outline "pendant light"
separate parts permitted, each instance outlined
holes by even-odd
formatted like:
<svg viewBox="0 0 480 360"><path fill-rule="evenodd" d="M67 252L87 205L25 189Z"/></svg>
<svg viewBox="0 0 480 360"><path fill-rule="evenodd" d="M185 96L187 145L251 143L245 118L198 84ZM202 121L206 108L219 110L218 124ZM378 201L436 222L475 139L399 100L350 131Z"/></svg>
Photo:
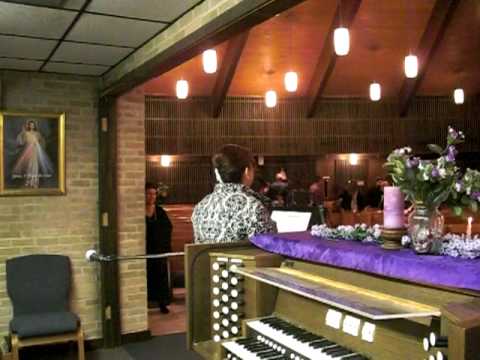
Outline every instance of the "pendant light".
<svg viewBox="0 0 480 360"><path fill-rule="evenodd" d="M339 27L335 29L334 34L334 47L336 55L340 56L344 56L348 54L349 52L350 44L350 40L349 31L347 28L343 27Z"/></svg>
<svg viewBox="0 0 480 360"><path fill-rule="evenodd" d="M296 72L290 71L286 73L285 74L284 79L284 83L286 91L290 92L294 92L297 90L298 86L298 76Z"/></svg>
<svg viewBox="0 0 480 360"><path fill-rule="evenodd" d="M167 155L161 155L160 158L160 163L162 167L169 167L171 164L172 159L171 156Z"/></svg>
<svg viewBox="0 0 480 360"><path fill-rule="evenodd" d="M464 91L462 88L459 88L455 89L453 94L454 98L455 105L456 104L463 104L464 102Z"/></svg>
<svg viewBox="0 0 480 360"><path fill-rule="evenodd" d="M407 78L416 78L418 74L418 60L417 56L411 54L405 57L404 66L405 74Z"/></svg>
<svg viewBox="0 0 480 360"><path fill-rule="evenodd" d="M185 99L188 97L189 87L188 83L187 81L182 79L183 80L178 80L176 83L176 95L178 99Z"/></svg>
<svg viewBox="0 0 480 360"><path fill-rule="evenodd" d="M272 108L276 106L277 102L277 95L275 91L274 90L270 90L265 93L265 103L268 108Z"/></svg>
<svg viewBox="0 0 480 360"><path fill-rule="evenodd" d="M349 156L349 164L353 166L359 165L358 164L359 158L358 154L354 153L351 153Z"/></svg>
<svg viewBox="0 0 480 360"><path fill-rule="evenodd" d="M370 92L370 99L373 101L379 101L381 98L381 87L379 83L374 82L370 84L369 94Z"/></svg>
<svg viewBox="0 0 480 360"><path fill-rule="evenodd" d="M209 49L204 51L202 56L204 72L208 74L212 74L216 72L217 70L217 55L216 50L212 49Z"/></svg>

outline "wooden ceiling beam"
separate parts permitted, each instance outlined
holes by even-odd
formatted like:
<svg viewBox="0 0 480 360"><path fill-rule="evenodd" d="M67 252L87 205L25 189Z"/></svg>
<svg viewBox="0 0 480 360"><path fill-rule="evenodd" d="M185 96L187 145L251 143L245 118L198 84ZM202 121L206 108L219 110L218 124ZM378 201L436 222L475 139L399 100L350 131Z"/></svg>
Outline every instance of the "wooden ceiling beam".
<svg viewBox="0 0 480 360"><path fill-rule="evenodd" d="M405 78L399 94L399 112L402 117L407 115L409 106L417 91L424 77L427 68L435 52L442 40L446 30L453 16L455 10L460 2L460 0L437 0L434 5L433 9L426 27L415 53L418 59L418 74L416 78Z"/></svg>
<svg viewBox="0 0 480 360"><path fill-rule="evenodd" d="M337 8L332 22L326 37L324 45L322 49L311 81L307 93L307 117L313 117L315 113L318 102L321 97L335 66L337 56L334 51L333 38L334 30L341 25L344 27L350 28L361 4L361 0L342 0ZM340 4L342 7L340 10Z"/></svg>
<svg viewBox="0 0 480 360"><path fill-rule="evenodd" d="M119 96L150 79L159 76L168 71L202 53L205 49L213 47L271 18L277 14L287 10L305 1L306 0L245 0L239 2L207 23L173 44L169 47L128 72L119 79L104 85L100 96Z"/></svg>
<svg viewBox="0 0 480 360"><path fill-rule="evenodd" d="M228 42L226 52L222 60L221 65L216 80L212 96L212 115L215 119L219 116L227 93L245 45L248 39L249 31L247 31L237 35Z"/></svg>

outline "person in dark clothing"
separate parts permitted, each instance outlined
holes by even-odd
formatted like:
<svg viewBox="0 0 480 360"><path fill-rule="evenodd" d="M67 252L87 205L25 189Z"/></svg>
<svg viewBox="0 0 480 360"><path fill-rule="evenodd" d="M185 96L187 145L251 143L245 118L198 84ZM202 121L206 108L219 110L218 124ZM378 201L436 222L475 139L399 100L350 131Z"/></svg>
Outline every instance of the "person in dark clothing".
<svg viewBox="0 0 480 360"><path fill-rule="evenodd" d="M385 180L381 178L377 178L375 187L374 187L370 189L369 190L367 194L367 206L371 207L372 208L383 208L382 200L383 198L383 190L384 182Z"/></svg>
<svg viewBox="0 0 480 360"><path fill-rule="evenodd" d="M167 214L161 207L156 204L157 194L157 190L155 185L151 183L147 183L145 188L146 200L146 254L157 254L171 252L171 239L172 225ZM162 313L169 313L167 306L170 302L170 291L168 277L168 267L166 259L149 259L147 262L147 280L148 300L152 302L157 302Z"/></svg>
<svg viewBox="0 0 480 360"><path fill-rule="evenodd" d="M351 209L352 196L349 191L345 188L343 188L340 193L338 201L339 203L339 205L343 210L350 211Z"/></svg>

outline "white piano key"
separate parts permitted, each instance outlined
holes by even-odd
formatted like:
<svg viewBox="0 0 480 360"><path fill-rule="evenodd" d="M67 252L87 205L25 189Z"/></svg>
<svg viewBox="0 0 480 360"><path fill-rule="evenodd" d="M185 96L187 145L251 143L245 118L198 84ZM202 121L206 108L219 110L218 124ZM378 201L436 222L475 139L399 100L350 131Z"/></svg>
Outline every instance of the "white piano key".
<svg viewBox="0 0 480 360"><path fill-rule="evenodd" d="M243 360L261 360L261 358L257 356L253 353L233 341L223 342L222 346L239 358Z"/></svg>

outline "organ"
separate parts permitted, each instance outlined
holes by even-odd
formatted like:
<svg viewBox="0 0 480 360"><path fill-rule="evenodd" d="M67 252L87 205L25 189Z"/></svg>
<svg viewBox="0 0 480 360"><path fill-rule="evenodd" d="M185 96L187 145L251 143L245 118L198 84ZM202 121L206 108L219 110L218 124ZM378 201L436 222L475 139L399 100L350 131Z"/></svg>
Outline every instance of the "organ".
<svg viewBox="0 0 480 360"><path fill-rule="evenodd" d="M329 265L296 259L259 249L248 243L190 245L186 246L186 262L188 322L187 340L190 348L206 359L216 360L231 359L309 360L334 359L356 360L367 359L391 360L440 359L480 359L480 292L464 289L412 282Z"/></svg>

